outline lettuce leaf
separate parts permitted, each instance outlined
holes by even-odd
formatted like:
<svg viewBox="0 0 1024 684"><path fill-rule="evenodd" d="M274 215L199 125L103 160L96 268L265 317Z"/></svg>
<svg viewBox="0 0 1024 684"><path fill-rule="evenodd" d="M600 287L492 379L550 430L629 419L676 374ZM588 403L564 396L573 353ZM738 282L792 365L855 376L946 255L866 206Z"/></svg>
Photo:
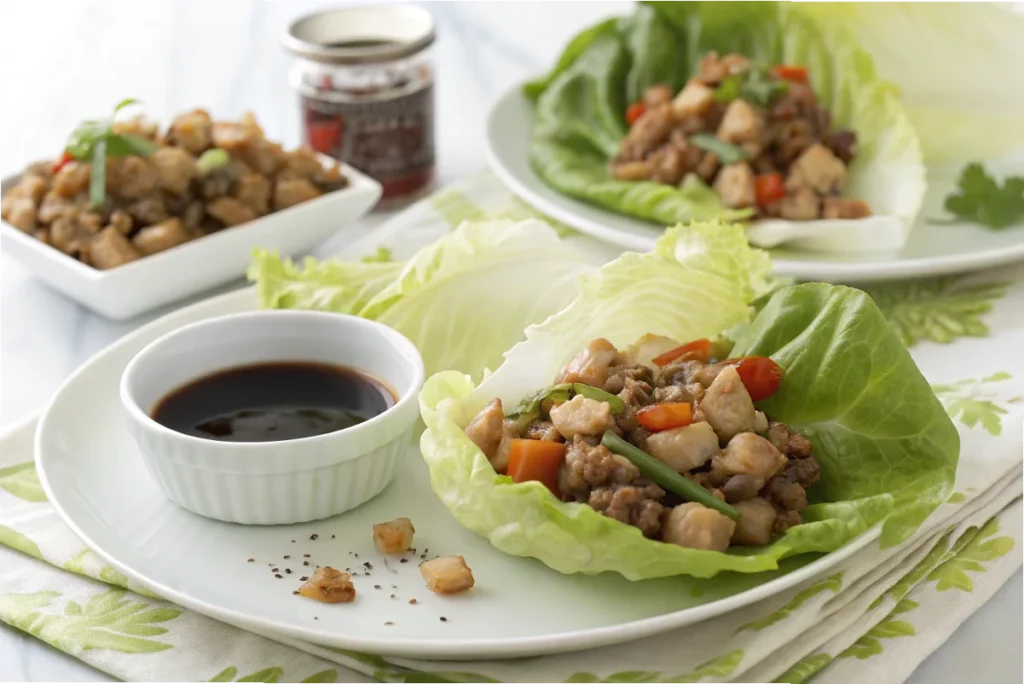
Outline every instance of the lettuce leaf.
<svg viewBox="0 0 1024 684"><path fill-rule="evenodd" d="M799 222L775 220L752 223L747 237L758 246L770 247L785 243L809 250L881 250L901 247L922 205L926 188L924 167L916 133L892 86L880 79L869 55L837 21L817 21L810 15L770 3L652 3L641 4L631 17L589 29L572 42L551 74L527 86L527 92L537 101L530 145L530 164L543 181L559 191L624 214L667 225L682 221L714 219L733 220L749 217L753 212L727 210L708 187L692 177L679 187L650 182L624 182L612 178L606 165L625 133L624 110L648 84L665 81L677 88L696 70L699 59L710 50L741 52L765 63L792 63L806 66L821 103L831 110L836 125L853 128L859 135L860 151L851 168L847 195L867 200L875 214L865 219Z"/></svg>
<svg viewBox="0 0 1024 684"><path fill-rule="evenodd" d="M562 308L576 296L579 275L596 270L595 259L563 243L552 228L539 220L530 219L518 222L502 220L467 223L420 251L407 262L374 263L306 260L301 267L270 252L256 251L247 276L256 283L260 307L314 309L355 315L376 320L405 334L421 350L427 374L451 368L478 377L501 362L503 351L523 337L523 330L531 323L542 320Z"/></svg>
<svg viewBox="0 0 1024 684"><path fill-rule="evenodd" d="M958 436L941 405L869 297L853 289L817 284L788 287L775 292L750 324L751 303L771 287L767 255L748 246L738 225L700 223L668 230L651 254L628 253L581 280L579 296L561 312L527 329L526 338L507 352L505 363L477 386L467 375L449 371L429 377L420 396L421 412L428 428L420 441L435 493L464 526L488 538L495 547L509 554L534 557L562 573L615 571L632 580L683 574L706 578L723 571L758 572L776 568L781 557L803 553L833 551L882 520L887 544L907 536L950 491L958 453ZM762 406L775 418L791 423L810 437L822 467L822 481L812 491L820 500L806 511L807 522L765 547L720 553L686 548L645 539L638 530L600 515L586 505L560 502L539 482L516 483L494 472L483 453L464 435L463 427L495 395L509 408L550 381L571 356L593 338L602 335L621 347L650 332L683 340L711 336L741 324L734 353L770 354L787 371L782 391Z"/></svg>

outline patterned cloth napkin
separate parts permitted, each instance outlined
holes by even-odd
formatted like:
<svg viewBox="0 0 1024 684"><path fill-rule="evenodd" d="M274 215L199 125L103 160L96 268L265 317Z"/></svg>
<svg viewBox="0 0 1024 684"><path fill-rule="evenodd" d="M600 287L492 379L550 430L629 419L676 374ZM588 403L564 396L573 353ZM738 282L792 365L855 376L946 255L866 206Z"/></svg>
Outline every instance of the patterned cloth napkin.
<svg viewBox="0 0 1024 684"><path fill-rule="evenodd" d="M0 434L0 619L112 675L125 680L204 681L506 681L587 682L668 681L901 682L1022 565L1022 421L1024 417L1024 320L1013 314L1024 306L1024 268L1014 268L979 276L882 285L870 289L961 430L962 450L955 492L903 546L881 550L876 542L821 576L761 602L684 629L620 646L532 659L483 662L434 662L383 657L284 640L272 641L166 603L118 573L74 537L45 498L31 458L35 418ZM493 217L526 218L537 214L510 195L492 175L483 173L414 206L344 253L344 257L404 258L462 221ZM564 237L601 259L614 257L617 251L555 224Z"/></svg>

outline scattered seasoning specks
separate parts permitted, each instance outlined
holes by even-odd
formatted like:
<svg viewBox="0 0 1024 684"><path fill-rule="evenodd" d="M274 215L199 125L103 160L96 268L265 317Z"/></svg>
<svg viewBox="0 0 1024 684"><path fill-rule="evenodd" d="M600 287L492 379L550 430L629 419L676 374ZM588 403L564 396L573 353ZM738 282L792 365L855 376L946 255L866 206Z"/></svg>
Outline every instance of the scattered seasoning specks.
<svg viewBox="0 0 1024 684"><path fill-rule="evenodd" d="M308 561L303 561L303 565L305 566L309 566L310 564L310 562Z"/></svg>
<svg viewBox="0 0 1024 684"><path fill-rule="evenodd" d="M393 585L390 585L392 589L397 589L397 585L391 584Z"/></svg>
<svg viewBox="0 0 1024 684"><path fill-rule="evenodd" d="M304 581L308 580L308 576L302 576L298 579L300 579L300 581Z"/></svg>
<svg viewBox="0 0 1024 684"><path fill-rule="evenodd" d="M394 625L394 622L390 621L387 621L383 624L386 626L390 626Z"/></svg>
<svg viewBox="0 0 1024 684"><path fill-rule="evenodd" d="M374 585L374 589L379 590L381 589L381 585L377 584L378 585Z"/></svg>
<svg viewBox="0 0 1024 684"><path fill-rule="evenodd" d="M303 554L303 558L310 558L310 554L306 553L308 554Z"/></svg>
<svg viewBox="0 0 1024 684"><path fill-rule="evenodd" d="M293 570L286 568L285 571L286 574L291 574Z"/></svg>
<svg viewBox="0 0 1024 684"><path fill-rule="evenodd" d="M392 594L391 593L390 598L393 599L397 598L396 595L397 594Z"/></svg>
<svg viewBox="0 0 1024 684"><path fill-rule="evenodd" d="M296 541L297 540L293 539L292 538L291 543L295 543Z"/></svg>
<svg viewBox="0 0 1024 684"><path fill-rule="evenodd" d="M309 537L310 540L315 541L318 539L319 535L315 533Z"/></svg>
<svg viewBox="0 0 1024 684"><path fill-rule="evenodd" d="M284 554L283 559L290 559L291 556L289 555L285 555Z"/></svg>
<svg viewBox="0 0 1024 684"><path fill-rule="evenodd" d="M279 568L275 567L270 571L277 573L275 572L279 572Z"/></svg>
<svg viewBox="0 0 1024 684"><path fill-rule="evenodd" d="M363 563L363 566L368 569L372 569L373 568L372 564L368 561Z"/></svg>
<svg viewBox="0 0 1024 684"><path fill-rule="evenodd" d="M442 622L447 622L448 620L446 617L442 616L440 618L441 623Z"/></svg>
<svg viewBox="0 0 1024 684"><path fill-rule="evenodd" d="M411 605L416 605L418 602L419 601L415 598L411 598L408 603Z"/></svg>
<svg viewBox="0 0 1024 684"><path fill-rule="evenodd" d="M403 558L399 560L401 563L405 563L409 560L407 558Z"/></svg>
<svg viewBox="0 0 1024 684"><path fill-rule="evenodd" d="M292 590L292 595L299 595L299 591L295 590L293 592Z"/></svg>
<svg viewBox="0 0 1024 684"><path fill-rule="evenodd" d="M284 577L280 574L275 574L275 578L276 578L280 579Z"/></svg>
<svg viewBox="0 0 1024 684"><path fill-rule="evenodd" d="M254 558L250 558L246 561L249 563L251 563L255 562L255 560Z"/></svg>
<svg viewBox="0 0 1024 684"><path fill-rule="evenodd" d="M316 616L315 615L313 619L316 620L320 619Z"/></svg>
<svg viewBox="0 0 1024 684"><path fill-rule="evenodd" d="M331 539L335 539L336 538L334 534L332 534L331 537Z"/></svg>

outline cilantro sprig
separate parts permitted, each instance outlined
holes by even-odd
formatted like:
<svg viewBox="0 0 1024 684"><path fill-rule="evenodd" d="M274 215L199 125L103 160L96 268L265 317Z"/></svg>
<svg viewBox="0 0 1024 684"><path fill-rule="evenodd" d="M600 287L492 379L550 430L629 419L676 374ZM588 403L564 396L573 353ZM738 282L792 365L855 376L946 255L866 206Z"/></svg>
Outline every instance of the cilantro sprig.
<svg viewBox="0 0 1024 684"><path fill-rule="evenodd" d="M947 197L944 204L946 210L961 220L977 223L996 230L1002 230L1024 220L1024 177L1006 177L1001 186L995 178L987 173L980 163L972 163L964 168L958 181L957 191Z"/></svg>
<svg viewBox="0 0 1024 684"><path fill-rule="evenodd" d="M147 139L132 135L115 133L112 128L114 118L122 109L139 103L137 99L128 98L118 103L114 109L113 116L108 119L83 121L70 135L64 148L65 158L91 162L91 174L89 190L90 204L94 207L99 207L104 203L106 196L106 157L119 158L130 156L148 157L159 148L157 144Z"/></svg>
<svg viewBox="0 0 1024 684"><path fill-rule="evenodd" d="M727 103L737 98L741 98L762 106L768 106L779 96L787 92L789 85L787 81L777 78L771 74L770 70L762 66L755 66L745 72L731 76L722 81L712 94L717 102Z"/></svg>

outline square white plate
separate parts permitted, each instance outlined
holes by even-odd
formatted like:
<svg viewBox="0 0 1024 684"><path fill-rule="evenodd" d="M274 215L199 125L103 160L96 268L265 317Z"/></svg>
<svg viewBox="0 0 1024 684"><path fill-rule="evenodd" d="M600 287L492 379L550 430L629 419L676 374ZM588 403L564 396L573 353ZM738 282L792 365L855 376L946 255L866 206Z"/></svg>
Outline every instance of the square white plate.
<svg viewBox="0 0 1024 684"><path fill-rule="evenodd" d="M2 221L0 227L4 248L40 280L91 310L109 319L124 320L225 283L244 275L255 247L279 250L282 255L294 256L308 251L339 229L352 225L375 205L383 190L375 180L342 163L341 172L350 181L348 186L295 206L234 227L228 228L110 270L95 269ZM16 176L1 181L4 192L18 180Z"/></svg>

